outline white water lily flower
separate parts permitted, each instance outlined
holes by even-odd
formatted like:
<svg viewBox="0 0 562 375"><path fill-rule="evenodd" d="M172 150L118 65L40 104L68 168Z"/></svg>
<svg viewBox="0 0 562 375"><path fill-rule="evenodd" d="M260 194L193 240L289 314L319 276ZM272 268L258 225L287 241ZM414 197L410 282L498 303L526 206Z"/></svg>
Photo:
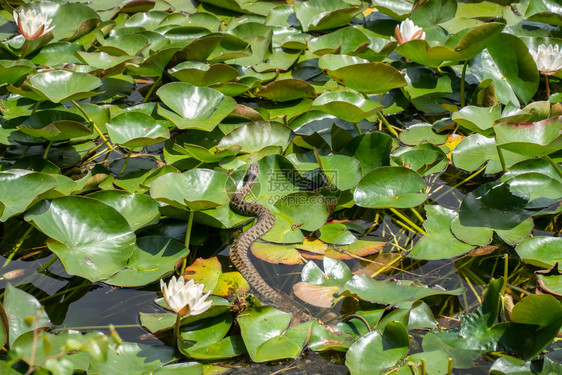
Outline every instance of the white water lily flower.
<svg viewBox="0 0 562 375"><path fill-rule="evenodd" d="M14 10L13 15L20 32L27 40L34 40L46 34L55 28L54 26L50 26L52 19L40 13L38 13L34 10L30 9L26 11L21 9L20 13Z"/></svg>
<svg viewBox="0 0 562 375"><path fill-rule="evenodd" d="M161 279L160 281L160 285L165 299L170 309L181 316L190 315L197 315L203 313L212 305L212 301L206 301L206 299L210 293L203 295L203 290L204 286L201 284L197 284L192 280L185 282L183 276L177 277L179 278L172 277L167 286Z"/></svg>
<svg viewBox="0 0 562 375"><path fill-rule="evenodd" d="M536 51L533 49L529 49L529 52L532 56L535 61L538 70L543 74L547 75L551 75L556 74L556 72L562 69L562 52L559 45L554 46L541 44Z"/></svg>
<svg viewBox="0 0 562 375"><path fill-rule="evenodd" d="M421 39L425 39L425 33L422 28L415 25L412 20L406 19L398 25L397 25L395 29L395 37L399 45L406 42L413 40Z"/></svg>

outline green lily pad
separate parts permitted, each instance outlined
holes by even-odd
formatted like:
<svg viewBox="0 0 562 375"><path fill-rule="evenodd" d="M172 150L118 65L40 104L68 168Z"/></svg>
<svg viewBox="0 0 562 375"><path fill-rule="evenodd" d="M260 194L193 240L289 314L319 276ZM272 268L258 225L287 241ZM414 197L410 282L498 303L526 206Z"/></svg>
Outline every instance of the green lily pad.
<svg viewBox="0 0 562 375"><path fill-rule="evenodd" d="M509 186L504 183L487 183L470 192L462 201L459 213L460 223L465 226L486 227L492 229L509 230L514 228L532 215L533 213L525 209L528 201L520 196L509 191Z"/></svg>
<svg viewBox="0 0 562 375"><path fill-rule="evenodd" d="M350 6L350 4L340 0L313 0L303 3L298 2L293 5L295 14L301 25L304 31L316 31L330 29L345 25L354 17L361 12L361 8L354 6Z"/></svg>
<svg viewBox="0 0 562 375"><path fill-rule="evenodd" d="M153 236L138 238L132 254L127 263L126 267L105 281L104 282L108 284L123 287L138 287L146 285L159 280L172 272L177 267L179 262L189 254L189 250L182 243L166 237Z"/></svg>
<svg viewBox="0 0 562 375"><path fill-rule="evenodd" d="M366 99L362 96L353 92L330 92L322 95L315 99L313 103L314 108L333 115L343 120L355 123L360 121L382 110L383 106L378 102Z"/></svg>
<svg viewBox="0 0 562 375"><path fill-rule="evenodd" d="M247 153L254 153L271 146L286 147L292 130L281 124L274 122L252 122L252 123L238 127L222 138L217 146L217 150L225 150L236 146L240 147L240 151Z"/></svg>
<svg viewBox="0 0 562 375"><path fill-rule="evenodd" d="M8 321L8 337L10 346L22 335L26 332L33 331L34 329L49 328L51 323L47 314L37 299L33 296L17 288L9 283L7 283L4 298L3 307L6 313ZM29 317L37 319L28 319Z"/></svg>
<svg viewBox="0 0 562 375"><path fill-rule="evenodd" d="M142 62L142 59L137 56L127 56L129 55L114 56L104 52L91 52L77 51L76 54L79 59L84 63L92 67L105 70L105 74L103 75L108 75L109 72L113 73L122 72L125 68L125 63L131 63L133 64ZM115 68L120 65L119 69Z"/></svg>
<svg viewBox="0 0 562 375"><path fill-rule="evenodd" d="M109 346L106 361L91 361L88 372L103 374L107 373L134 374L141 372L150 372L174 360L174 350L172 347L160 345L151 345L123 342L118 345L114 344Z"/></svg>
<svg viewBox="0 0 562 375"><path fill-rule="evenodd" d="M85 125L86 121L80 116L66 111L48 110L46 111L37 112L26 119L18 128L22 132L38 138L44 138L50 141L59 141L88 136L94 133Z"/></svg>
<svg viewBox="0 0 562 375"><path fill-rule="evenodd" d="M133 232L156 221L160 215L158 209L159 205L155 200L146 195L116 190L104 190L88 195L88 197L96 199L116 209L127 220Z"/></svg>
<svg viewBox="0 0 562 375"><path fill-rule="evenodd" d="M435 0L433 1L428 1L418 6L416 6L411 15L410 18L415 24L421 27L429 27L443 23L455 17L457 10L457 0Z"/></svg>
<svg viewBox="0 0 562 375"><path fill-rule="evenodd" d="M282 102L299 99L314 97L316 94L314 87L307 82L299 79L285 79L274 81L264 86L258 91L256 95L277 102Z"/></svg>
<svg viewBox="0 0 562 375"><path fill-rule="evenodd" d="M251 359L255 362L264 362L287 358L295 358L299 356L306 342L308 327L304 328L302 325L288 328L292 318L292 314L280 311L271 307L259 307L247 311L243 314L239 315L237 319L241 330L241 334ZM311 323L306 323L306 327Z"/></svg>
<svg viewBox="0 0 562 375"><path fill-rule="evenodd" d="M143 147L163 141L169 138L170 135L169 130L161 125L150 116L140 112L126 112L116 116L106 123L106 128L113 143L126 147L131 148Z"/></svg>
<svg viewBox="0 0 562 375"><path fill-rule="evenodd" d="M46 1L35 4L30 4L30 8L34 8L39 12L53 19L52 25L56 25L52 32L54 36L57 40L73 40L87 33L101 22L100 16L90 7L84 4L76 3L67 3L59 4L49 1Z"/></svg>
<svg viewBox="0 0 562 375"><path fill-rule="evenodd" d="M352 234L344 224L340 223L329 223L319 228L319 239L324 242L332 244L350 244L357 241L357 237Z"/></svg>
<svg viewBox="0 0 562 375"><path fill-rule="evenodd" d="M68 196L40 202L27 212L25 219L30 222L48 236L58 242L48 242L49 249L55 253L63 264L67 273L81 276L92 281L96 281L108 278L125 267L128 259L133 252L135 243L135 236L125 218L112 207L91 198L76 196Z"/></svg>
<svg viewBox="0 0 562 375"><path fill-rule="evenodd" d="M30 365L42 364L41 368L49 370L54 373L61 372L86 371L90 361L104 361L107 354L109 341L107 336L99 332L89 332L83 335L79 332L70 330L61 332L55 335L47 332L39 331L39 338L34 338L33 332L29 332L19 337L14 344L12 348L15 353L24 361ZM52 353L58 353L57 358L51 358Z"/></svg>
<svg viewBox="0 0 562 375"><path fill-rule="evenodd" d="M227 313L211 318L197 321L181 327L180 334L178 341L178 349L185 355L189 357L201 360L214 360L234 357L246 352L245 346L241 336L229 336L225 337L231 327L233 320L232 314Z"/></svg>
<svg viewBox="0 0 562 375"><path fill-rule="evenodd" d="M538 173L523 173L525 174L520 174L506 181L510 188L511 192L524 196L528 196L529 202L526 207L530 209L540 209L552 206L558 209L558 204L562 198L562 184L557 179Z"/></svg>
<svg viewBox="0 0 562 375"><path fill-rule="evenodd" d="M274 207L277 213L289 218L297 228L308 231L313 231L321 227L326 221L329 215L329 208L325 198L320 194L312 192L297 192L284 195L276 202ZM275 187L275 181L268 187L271 189L270 193L274 198L276 194ZM278 197L282 192L277 192Z"/></svg>
<svg viewBox="0 0 562 375"><path fill-rule="evenodd" d="M395 164L409 168L424 176L440 172L446 168L449 162L444 151L434 145L429 143L425 143L414 147L404 147L396 150L393 154L391 158Z"/></svg>
<svg viewBox="0 0 562 375"><path fill-rule="evenodd" d="M43 173L33 172L25 170L10 170L0 172L0 201L4 206L0 221L4 222L9 218L24 211L36 200L38 196L52 189L56 188L58 184L55 178L47 174Z"/></svg>
<svg viewBox="0 0 562 375"><path fill-rule="evenodd" d="M464 243L456 239L450 229L451 222L456 216L455 212L440 206L425 206L427 219L424 224L427 234L414 245L408 256L414 259L425 259L430 260L452 258L463 254L474 248L474 246Z"/></svg>
<svg viewBox="0 0 562 375"><path fill-rule="evenodd" d="M520 258L525 262L539 267L548 268L552 267L556 263L562 261L562 238L538 236L522 241L515 249Z"/></svg>
<svg viewBox="0 0 562 375"><path fill-rule="evenodd" d="M388 322L382 331L377 330L368 333L357 340L349 349L346 355L346 364L352 374L368 374L381 373L393 367L406 356L409 350L409 341L407 329L401 322Z"/></svg>
<svg viewBox="0 0 562 375"><path fill-rule="evenodd" d="M208 365L204 365L200 363L196 362L183 362L179 363L175 363L167 365L157 369L152 372L153 375L204 375L204 368L206 369L210 367L212 369L217 369L217 373L221 374L220 366Z"/></svg>
<svg viewBox="0 0 562 375"><path fill-rule="evenodd" d="M445 143L447 138L447 135L436 134L433 130L432 125L427 123L418 123L410 126L399 134L399 138L401 142L407 145L414 146L424 142L430 143L435 145L439 145Z"/></svg>
<svg viewBox="0 0 562 375"><path fill-rule="evenodd" d="M474 171L481 167L484 163L487 163L485 173L492 174L502 171L502 168L496 145L496 138L489 138L479 134L473 134L461 140L459 144L455 147L452 153L452 160L455 167L470 171ZM507 166L520 162L529 158L503 149L502 153Z"/></svg>
<svg viewBox="0 0 562 375"><path fill-rule="evenodd" d="M501 116L501 106L497 105L492 107L488 107L467 106L452 114L452 120L467 129L480 134L487 136L493 135L494 122Z"/></svg>
<svg viewBox="0 0 562 375"><path fill-rule="evenodd" d="M526 123L500 123L495 126L496 140L499 147L520 154L530 156L543 156L562 149L562 116L559 116L536 122Z"/></svg>
<svg viewBox="0 0 562 375"><path fill-rule="evenodd" d="M312 325L311 335L308 347L316 352L334 351L343 352L347 351L357 338L358 334L354 331L354 327L344 323L340 323L335 326L331 325L327 326L316 321Z"/></svg>
<svg viewBox="0 0 562 375"><path fill-rule="evenodd" d="M150 187L150 195L155 199L172 205L179 208L197 211L215 207L226 204L229 200L229 198L225 191L226 184L228 177L222 173L207 169L194 169L183 173L169 173L159 177L153 181Z"/></svg>
<svg viewBox="0 0 562 375"><path fill-rule="evenodd" d="M31 61L36 64L51 66L56 66L60 64L73 63L80 63L80 59L76 57L76 53L84 50L83 45L67 42L60 42L56 43L51 43L41 48L38 54L32 57Z"/></svg>
<svg viewBox="0 0 562 375"><path fill-rule="evenodd" d="M161 99L173 112L162 107L157 108L159 114L175 124L179 129L197 129L210 131L231 112L236 108L236 101L232 98L224 95L218 91L213 89L204 87L200 88L184 82L174 82L165 85L158 89L156 93Z"/></svg>
<svg viewBox="0 0 562 375"><path fill-rule="evenodd" d="M427 41L423 40L413 40L402 44L397 47L395 51L406 58L423 65L431 67L439 67L443 62L450 61L458 61L469 60L478 54L491 43L504 28L505 24L497 22L491 22L459 32L452 37L443 45L430 47Z"/></svg>
<svg viewBox="0 0 562 375"><path fill-rule="evenodd" d="M426 200L428 195L425 193L419 192L426 188L425 182L421 176L414 171L404 167L380 167L373 170L363 177L357 186L354 192L354 199L356 204L361 207L382 208L391 207L402 208L418 206Z"/></svg>
<svg viewBox="0 0 562 375"><path fill-rule="evenodd" d="M148 47L149 43L148 39L145 36L137 34L126 34L124 35L115 36L104 39L100 39L99 41L101 45L97 48L103 52L116 56L132 56L137 55L146 48Z"/></svg>
<svg viewBox="0 0 562 375"><path fill-rule="evenodd" d="M319 268L313 260L309 262L302 268L301 277L303 281L314 285L323 286L341 286L350 279L351 279L352 275L351 271L347 265L341 261L327 257L323 257L323 264L324 272Z"/></svg>
<svg viewBox="0 0 562 375"><path fill-rule="evenodd" d="M327 54L348 54L352 55L366 48L371 42L369 38L361 31L353 27L347 27L334 31L334 32L311 39L308 43L308 48L315 54L321 56Z"/></svg>
<svg viewBox="0 0 562 375"><path fill-rule="evenodd" d="M387 134L375 132L354 137L345 147L342 151L342 154L352 156L361 163L361 169L364 176L376 168L390 165L390 153L392 146L392 138Z"/></svg>
<svg viewBox="0 0 562 375"><path fill-rule="evenodd" d="M456 238L468 244L478 246L485 246L489 244L492 239L493 230L483 227L475 227L463 226L457 215L451 222L450 229Z"/></svg>
<svg viewBox="0 0 562 375"><path fill-rule="evenodd" d="M55 103L58 103L82 99L97 95L98 93L92 91L102 84L101 80L98 78L86 73L72 72L64 70L52 70L44 72L38 73L30 77L26 84L24 84L23 89L32 91L14 90L24 96L39 100L49 100Z"/></svg>
<svg viewBox="0 0 562 375"><path fill-rule="evenodd" d="M234 293L244 293L249 291L249 285L239 272L231 272L223 273L221 264L216 256L209 259L197 258L190 266L186 267L183 276L186 280L193 280L198 284L203 284L204 288L203 293L210 292L214 295L223 297L227 297Z"/></svg>
<svg viewBox="0 0 562 375"><path fill-rule="evenodd" d="M228 82L234 80L239 74L238 70L231 66L226 64L216 64L208 65L203 63L192 61L187 61L177 65L169 70L169 73L180 81L189 83L195 86L208 86L215 83L224 82Z"/></svg>
<svg viewBox="0 0 562 375"><path fill-rule="evenodd" d="M553 0L530 0L528 6L526 10L525 17L530 21L542 22L558 26L562 25L562 17L560 14L560 4Z"/></svg>
<svg viewBox="0 0 562 375"><path fill-rule="evenodd" d="M139 319L142 326L149 331L153 333L157 333L172 329L173 329L178 315L172 312L160 313L145 313L141 312L139 315ZM225 299L210 295L207 300L213 302L210 308L204 312L198 315L187 315L181 318L181 323L183 325L197 321L221 315L228 311L228 307L232 305ZM163 297L155 300L156 304L165 309L169 310L168 305Z"/></svg>
<svg viewBox="0 0 562 375"><path fill-rule="evenodd" d="M397 372L397 375L411 375L411 368L416 368L421 369L422 365L422 359L424 362L424 366L427 372L436 375L446 375L448 371L449 354L442 350L437 350L435 351L416 353L405 358L406 364L401 367Z"/></svg>
<svg viewBox="0 0 562 375"><path fill-rule="evenodd" d="M319 60L319 66L327 76L334 79L345 86L363 93L383 93L395 88L406 86L407 82L397 69L391 66L380 62L370 62L367 60L356 57L340 55L324 55ZM364 78L369 76L369 80Z"/></svg>
<svg viewBox="0 0 562 375"><path fill-rule="evenodd" d="M322 171L328 180L329 184L333 184L340 190L347 190L353 188L360 182L362 176L360 163L357 159L343 155L330 155L326 156L319 156L319 160L321 164Z"/></svg>
<svg viewBox="0 0 562 375"><path fill-rule="evenodd" d="M13 84L31 72L35 71L35 65L28 60L22 59L18 60L0 60L0 84Z"/></svg>
<svg viewBox="0 0 562 375"><path fill-rule="evenodd" d="M364 300L377 303L388 304L395 304L407 301L413 301L430 296L442 294L449 295L459 295L464 292L464 288L460 288L448 291L444 290L434 289L428 287L408 284L402 282L401 284L387 280L375 280L363 275L355 275L345 284L341 288L342 292L346 290Z"/></svg>
<svg viewBox="0 0 562 375"><path fill-rule="evenodd" d="M518 106L519 102L518 99L523 103L528 103L531 99L537 90L539 81L539 75L534 61L528 51L528 47L517 36L505 33L502 33L487 44L487 51L482 53L482 63L483 79L491 78L493 80L496 93L499 101L505 104L511 102Z"/></svg>

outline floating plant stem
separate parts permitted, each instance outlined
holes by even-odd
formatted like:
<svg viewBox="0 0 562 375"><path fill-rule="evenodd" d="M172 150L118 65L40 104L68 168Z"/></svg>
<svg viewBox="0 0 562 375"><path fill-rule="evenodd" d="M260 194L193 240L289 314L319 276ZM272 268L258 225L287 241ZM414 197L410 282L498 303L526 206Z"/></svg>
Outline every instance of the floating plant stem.
<svg viewBox="0 0 562 375"><path fill-rule="evenodd" d="M381 112L377 112L377 114L379 118L385 126L387 130L397 138L398 138L398 134L394 129L390 123L389 123Z"/></svg>
<svg viewBox="0 0 562 375"><path fill-rule="evenodd" d="M550 88L548 75L544 74L545 82L546 95L547 101L550 96Z"/></svg>
<svg viewBox="0 0 562 375"><path fill-rule="evenodd" d="M36 271L38 273L42 273L48 269L58 258L57 256L53 255L47 262Z"/></svg>
<svg viewBox="0 0 562 375"><path fill-rule="evenodd" d="M189 249L191 233L194 215L194 211L190 209L189 214L188 222L187 224L185 238L184 244L187 249ZM182 264L181 271L180 275L181 274L183 274L187 265L186 263L186 259L185 258Z"/></svg>
<svg viewBox="0 0 562 375"><path fill-rule="evenodd" d="M53 143L53 141L49 141L47 145L46 149L43 156L43 159L47 159L48 154Z"/></svg>
<svg viewBox="0 0 562 375"><path fill-rule="evenodd" d="M496 146L496 147L498 154L501 166L502 166L502 170L505 174L507 171L507 169L504 157L502 152L500 148Z"/></svg>
<svg viewBox="0 0 562 375"><path fill-rule="evenodd" d="M173 338L174 344L177 345L177 341L180 336L181 316L180 314L176 314L176 321L174 325Z"/></svg>
<svg viewBox="0 0 562 375"><path fill-rule="evenodd" d="M469 176L460 182L451 187L443 193L437 197L432 199L435 201L439 200L441 198L449 193L453 190L460 186L469 181L486 169L486 165L480 168L480 169Z"/></svg>
<svg viewBox="0 0 562 375"><path fill-rule="evenodd" d="M29 236L34 228L31 224L28 227L20 239L12 249L12 250L6 259L2 268L6 267L8 265L15 255L20 248L23 243Z"/></svg>
<svg viewBox="0 0 562 375"><path fill-rule="evenodd" d="M357 123L353 123L355 128L358 133L358 135L362 135L361 129L360 128L358 124Z"/></svg>
<svg viewBox="0 0 562 375"><path fill-rule="evenodd" d="M427 235L427 233L420 227L414 223L407 217L394 208L390 208L388 209L407 223L407 224L413 228L418 232L424 235Z"/></svg>
<svg viewBox="0 0 562 375"><path fill-rule="evenodd" d="M99 157L111 151L111 149L107 148L101 151L97 154L94 155L88 159L84 162L83 161L82 165L87 164L93 161Z"/></svg>
<svg viewBox="0 0 562 375"><path fill-rule="evenodd" d="M23 59L25 58L28 49L30 44L30 40L26 38L23 48L23 50L20 58Z"/></svg>
<svg viewBox="0 0 562 375"><path fill-rule="evenodd" d="M559 165L558 163L557 163L553 160L547 155L548 156L545 156L546 159L551 165L555 170L560 177L562 178L562 170Z"/></svg>
<svg viewBox="0 0 562 375"><path fill-rule="evenodd" d="M129 151L124 162L122 167L119 173L119 174L123 174L127 166L129 161L132 154L132 149L129 149Z"/></svg>
<svg viewBox="0 0 562 375"><path fill-rule="evenodd" d="M147 94L144 98L142 102L142 103L146 103L148 101L155 89L160 83L162 79L162 76L159 76L158 79L155 80L153 84L150 88Z"/></svg>
<svg viewBox="0 0 562 375"><path fill-rule="evenodd" d="M370 325L366 319L362 316L357 314L351 314L349 315L348 315L343 318L342 317L342 322L344 322L344 323L351 319L355 318L361 320L365 325L369 332L373 331Z"/></svg>
<svg viewBox="0 0 562 375"><path fill-rule="evenodd" d="M423 217L421 215L415 208L411 207L410 210L418 219L419 221L423 223L424 221Z"/></svg>
<svg viewBox="0 0 562 375"><path fill-rule="evenodd" d="M92 125L94 129L98 134L105 144L107 144L109 148L113 151L114 149L113 145L110 144L108 140L101 131L95 123L83 109L74 99L72 102L79 110L85 117L88 122Z"/></svg>
<svg viewBox="0 0 562 375"><path fill-rule="evenodd" d="M460 106L463 107L465 106L465 83L466 71L468 63L468 60L466 60L463 65L461 76L460 91Z"/></svg>

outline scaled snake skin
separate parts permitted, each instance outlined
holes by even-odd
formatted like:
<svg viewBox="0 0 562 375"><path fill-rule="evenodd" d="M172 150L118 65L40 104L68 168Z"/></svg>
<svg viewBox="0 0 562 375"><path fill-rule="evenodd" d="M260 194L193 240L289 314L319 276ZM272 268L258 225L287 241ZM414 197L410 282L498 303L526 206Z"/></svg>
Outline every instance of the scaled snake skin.
<svg viewBox="0 0 562 375"><path fill-rule="evenodd" d="M309 320L313 317L287 296L282 294L267 284L250 260L248 252L252 244L259 238L271 230L275 223L275 216L264 206L257 203L244 201L245 197L250 193L259 172L258 165L254 162L249 168L247 172L247 181L245 185L231 197L231 206L236 211L247 216L256 216L257 220L256 224L235 239L231 246L230 258L232 263L253 288L260 294L278 306L282 309L291 311L301 320Z"/></svg>

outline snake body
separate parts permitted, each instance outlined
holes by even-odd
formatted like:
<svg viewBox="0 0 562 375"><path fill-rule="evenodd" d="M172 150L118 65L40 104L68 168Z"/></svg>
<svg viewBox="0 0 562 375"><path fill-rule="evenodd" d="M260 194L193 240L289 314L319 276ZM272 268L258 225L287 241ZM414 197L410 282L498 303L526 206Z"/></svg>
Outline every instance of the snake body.
<svg viewBox="0 0 562 375"><path fill-rule="evenodd" d="M231 247L230 259L234 265L242 275L256 291L276 304L284 299L281 294L266 283L250 260L248 253L251 245L259 238L271 230L275 223L275 217L266 207L258 203L252 202L248 202L244 200L251 190L258 174L258 164L252 163L247 172L247 183L231 197L231 205L235 210L244 215L257 217L257 223L241 235L236 238Z"/></svg>
<svg viewBox="0 0 562 375"><path fill-rule="evenodd" d="M257 217L257 222L251 228L235 239L231 246L230 259L233 264L253 288L260 294L281 308L295 313L298 318L302 320L308 320L312 317L299 306L286 296L274 289L266 283L250 260L248 253L251 246L256 240L271 230L275 223L275 217L266 207L258 203L252 202L248 202L244 200L251 190L259 171L257 163L252 163L247 172L247 181L245 185L231 197L231 206L238 212L244 215Z"/></svg>

